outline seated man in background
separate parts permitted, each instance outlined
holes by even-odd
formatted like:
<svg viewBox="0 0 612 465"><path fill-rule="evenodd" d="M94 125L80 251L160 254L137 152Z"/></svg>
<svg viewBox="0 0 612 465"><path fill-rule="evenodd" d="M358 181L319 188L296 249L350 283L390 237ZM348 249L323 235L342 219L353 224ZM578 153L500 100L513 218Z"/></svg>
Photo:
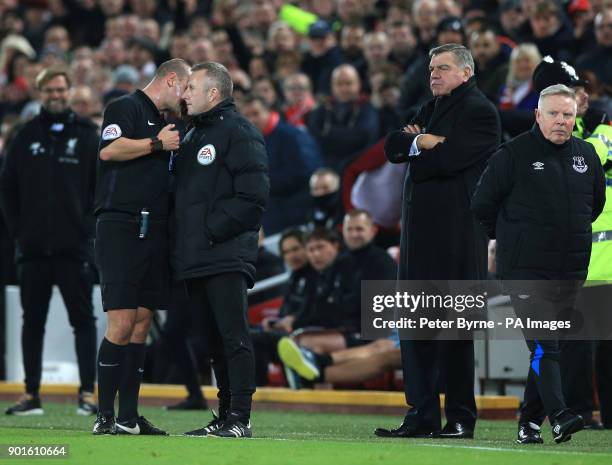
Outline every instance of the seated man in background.
<svg viewBox="0 0 612 465"><path fill-rule="evenodd" d="M312 230L317 227L323 227L329 229L335 229L342 221L343 210L342 205L340 189L340 178L337 172L330 168L318 168L309 179L310 193L314 207L310 215L308 222L308 228Z"/></svg>
<svg viewBox="0 0 612 465"><path fill-rule="evenodd" d="M298 336L300 343L318 353L327 353L341 349L365 344L360 335L361 308L360 295L361 280L395 280L397 273L397 265L388 254L373 243L378 229L367 211L357 209L345 214L343 225L343 238L348 250L344 253L329 267L320 271L320 278L312 309L308 316L326 329L336 329L334 333L305 333ZM324 249L328 248L327 244L334 245L329 240L324 244L326 238L316 230L308 237L306 249L309 260L314 268L319 271L319 262Z"/></svg>
<svg viewBox="0 0 612 465"><path fill-rule="evenodd" d="M263 318L260 330L251 329L251 334L254 346L256 370L256 384L259 386L267 384L268 376L268 364L272 361L278 361L276 354L276 347L278 340L292 332L296 318L307 308L314 290L314 285L316 281L316 271L309 265L306 255L303 231L296 229L289 229L282 234L279 244L280 251L287 267L291 272L283 298L283 302L279 312L279 317L273 317Z"/></svg>
<svg viewBox="0 0 612 465"><path fill-rule="evenodd" d="M379 339L362 346L344 349L327 354L318 354L302 346L297 345L292 339L285 337L279 342L279 357L284 365L290 387L297 390L302 386L303 381L335 384L362 383L379 377L392 370L401 368L401 355L397 331L391 337L384 339Z"/></svg>

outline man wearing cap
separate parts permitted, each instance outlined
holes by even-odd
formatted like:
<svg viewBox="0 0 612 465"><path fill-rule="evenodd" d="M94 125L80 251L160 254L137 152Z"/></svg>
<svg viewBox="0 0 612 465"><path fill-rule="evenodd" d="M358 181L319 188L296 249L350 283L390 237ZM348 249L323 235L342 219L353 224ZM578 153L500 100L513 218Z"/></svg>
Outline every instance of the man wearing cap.
<svg viewBox="0 0 612 465"><path fill-rule="evenodd" d="M409 163L404 192L399 280L477 280L486 278L487 236L470 211L469 199L488 158L498 147L501 131L498 113L493 105L476 86L473 57L463 45L448 44L430 50L430 87L435 98L425 104L411 123L402 130L389 133L385 143L385 154L391 163ZM465 439L473 437L476 420L476 407L474 397L474 341L401 340L406 397L411 407L401 425L394 429L377 428L375 435L382 437L433 437ZM439 372L445 372L445 408L447 424L441 431L440 402L438 392Z"/></svg>
<svg viewBox="0 0 612 465"><path fill-rule="evenodd" d="M322 20L319 20L309 26L308 33L308 38L309 50L305 55L302 65L302 72L306 73L313 84L313 90L315 95L329 95L331 90L331 75L334 69L342 63L342 56L340 50L336 45L332 31L328 23Z"/></svg>
<svg viewBox="0 0 612 465"><path fill-rule="evenodd" d="M552 84L561 83L573 88L576 92L577 114L573 135L593 146L604 168L606 179L606 203L602 213L592 226L592 249L587 280L594 286L586 291L590 294L595 293L601 294L603 300L611 294L610 286L602 286L602 282L612 280L612 129L609 118L605 113L589 107L589 96L585 89L587 83L580 79L572 67L563 62L555 62L547 55L534 71L534 85L538 91ZM585 341L567 341L561 345L564 388L568 404L575 412L584 416L587 428L599 429L603 426L592 418L593 407L592 394L593 390L592 379L592 343ZM612 381L612 341L599 341L596 345L597 373L600 401L602 405L602 420L606 426L612 428L612 402L609 385L605 381Z"/></svg>

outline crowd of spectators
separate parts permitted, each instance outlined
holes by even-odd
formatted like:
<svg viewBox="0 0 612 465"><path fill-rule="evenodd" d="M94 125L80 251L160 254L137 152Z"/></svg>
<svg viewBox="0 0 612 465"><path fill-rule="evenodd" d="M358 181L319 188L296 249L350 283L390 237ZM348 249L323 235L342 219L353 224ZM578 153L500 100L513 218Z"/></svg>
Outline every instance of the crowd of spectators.
<svg viewBox="0 0 612 465"><path fill-rule="evenodd" d="M277 234L289 227L308 225L334 231L341 225L345 212L355 208L366 209L378 228L377 244L387 247L399 244L400 197L405 167L391 167L383 155L384 135L408 122L430 97L428 49L447 43L461 43L470 49L475 60L477 85L499 110L505 139L530 128L538 98L531 79L535 68L546 54L576 68L587 81L592 106L612 114L612 0L190 0L0 0L0 158L16 127L38 113L40 106L34 78L46 65L63 64L70 69L73 84L69 100L73 111L100 124L104 107L109 101L143 86L151 79L158 64L170 58L182 58L193 64L214 59L230 69L238 108L264 134L269 157L271 190L269 207L262 221L266 235Z"/></svg>
<svg viewBox="0 0 612 465"><path fill-rule="evenodd" d="M500 108L506 136L513 136L525 130L524 111L531 111L537 103L530 76L542 57L549 55L587 73L594 106L609 106L609 87L612 83L612 2L605 0L308 0L285 2L278 0L1 0L0 5L0 153L15 124L33 117L40 108L34 78L43 67L62 62L71 69L73 84L70 100L73 110L100 123L103 107L112 99L143 86L151 77L158 63L177 56L193 63L216 59L231 69L238 106L265 134L271 161L271 203L263 222L268 235L280 232L286 227L306 223L314 204L307 194L310 175L321 166L336 171L342 180L348 166L367 153L360 161L361 171L352 169L349 182L341 181L344 208L351 208L351 190L359 177L383 168L384 163L366 163L380 155L380 150L372 149L391 130L408 121L429 97L427 52L432 46L453 42L467 45L475 58L478 87Z"/></svg>

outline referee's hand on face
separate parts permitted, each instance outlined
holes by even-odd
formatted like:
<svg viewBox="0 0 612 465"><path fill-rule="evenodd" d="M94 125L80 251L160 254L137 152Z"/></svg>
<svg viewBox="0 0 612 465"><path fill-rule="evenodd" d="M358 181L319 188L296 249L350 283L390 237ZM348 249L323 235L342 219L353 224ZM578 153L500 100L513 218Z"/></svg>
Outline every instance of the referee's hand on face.
<svg viewBox="0 0 612 465"><path fill-rule="evenodd" d="M160 131L157 137L162 143L164 151L169 151L178 150L180 141L179 135L179 131L175 129L175 124L168 124Z"/></svg>

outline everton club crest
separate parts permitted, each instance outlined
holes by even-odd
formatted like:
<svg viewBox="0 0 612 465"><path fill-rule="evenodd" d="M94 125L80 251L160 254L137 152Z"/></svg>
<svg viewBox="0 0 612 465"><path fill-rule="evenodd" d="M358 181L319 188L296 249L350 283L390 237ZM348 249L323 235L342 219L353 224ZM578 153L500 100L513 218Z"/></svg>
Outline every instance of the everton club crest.
<svg viewBox="0 0 612 465"><path fill-rule="evenodd" d="M572 166L575 171L582 174L586 172L588 168L589 167L585 164L584 157L580 156L573 156L573 166Z"/></svg>

